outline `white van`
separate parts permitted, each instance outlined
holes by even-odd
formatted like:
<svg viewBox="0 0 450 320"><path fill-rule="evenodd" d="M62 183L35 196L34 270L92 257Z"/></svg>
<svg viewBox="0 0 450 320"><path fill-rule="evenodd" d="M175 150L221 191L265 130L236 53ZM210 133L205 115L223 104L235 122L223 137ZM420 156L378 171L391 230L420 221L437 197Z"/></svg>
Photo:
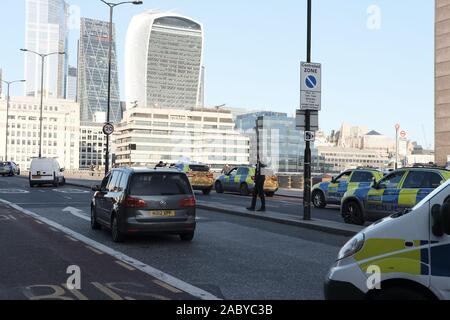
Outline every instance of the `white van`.
<svg viewBox="0 0 450 320"><path fill-rule="evenodd" d="M64 169L61 169L57 160L50 158L34 158L31 162L29 176L29 181L30 187L34 187L36 185L52 184L55 187L65 184L65 179L63 173Z"/></svg>
<svg viewBox="0 0 450 320"><path fill-rule="evenodd" d="M383 300L402 299L406 300L425 299L433 299L450 300L450 179L431 193L413 208L405 210L384 219L372 225L359 233L341 249L336 264L332 267L325 284L325 295L327 299L335 300L348 299L370 299Z"/></svg>

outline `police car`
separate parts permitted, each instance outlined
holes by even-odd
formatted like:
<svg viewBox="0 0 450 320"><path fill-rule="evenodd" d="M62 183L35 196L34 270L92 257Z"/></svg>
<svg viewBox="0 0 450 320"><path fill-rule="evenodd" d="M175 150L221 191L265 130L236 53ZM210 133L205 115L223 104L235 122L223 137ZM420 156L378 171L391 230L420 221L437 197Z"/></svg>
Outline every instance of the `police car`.
<svg viewBox="0 0 450 320"><path fill-rule="evenodd" d="M414 208L405 210L383 219L360 232L353 238L340 250L337 261L328 274L325 284L325 298L333 300L364 299L385 300L450 299L450 179L423 198ZM406 180L409 174L421 171L413 170L403 170L402 180ZM388 177L389 182L394 177Z"/></svg>
<svg viewBox="0 0 450 320"><path fill-rule="evenodd" d="M337 177L333 178L331 182L324 182L316 184L312 189L312 197L313 205L317 208L323 208L330 204L335 204L340 205L343 196L348 190L357 188L370 186L374 179L377 181L383 177L383 173L378 170L370 168L360 168L353 170L349 170L342 173Z"/></svg>
<svg viewBox="0 0 450 320"><path fill-rule="evenodd" d="M209 195L213 188L214 182L214 176L210 169L208 165L200 163L192 162L178 162L174 167L180 171L185 172L194 190L201 190L204 195Z"/></svg>
<svg viewBox="0 0 450 320"><path fill-rule="evenodd" d="M255 185L255 181L256 169L254 166L240 166L232 169L226 174L220 176L216 179L215 184L215 191L218 193L223 193L226 191L239 192L241 195L246 196L250 194L254 189ZM278 179L275 175L266 173L266 177L264 187L265 194L270 197L274 196L279 187ZM266 171L268 169L262 169Z"/></svg>
<svg viewBox="0 0 450 320"><path fill-rule="evenodd" d="M379 181L363 187L348 190L344 195L342 199L341 210L341 214L345 222L353 224L362 225L368 220L373 221L378 220L396 212L413 207L435 189L450 178L450 171L441 168L430 166L417 166L413 167L400 169L392 172Z"/></svg>

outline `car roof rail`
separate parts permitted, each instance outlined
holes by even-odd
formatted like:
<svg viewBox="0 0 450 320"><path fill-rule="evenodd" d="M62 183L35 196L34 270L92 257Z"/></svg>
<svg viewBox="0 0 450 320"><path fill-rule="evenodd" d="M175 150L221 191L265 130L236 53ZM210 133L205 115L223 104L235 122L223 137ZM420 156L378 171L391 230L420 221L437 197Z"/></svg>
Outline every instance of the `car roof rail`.
<svg viewBox="0 0 450 320"><path fill-rule="evenodd" d="M442 166L440 166L434 163L429 163L425 164L421 163L416 163L409 167L410 168L421 168L436 169L450 171L449 168Z"/></svg>

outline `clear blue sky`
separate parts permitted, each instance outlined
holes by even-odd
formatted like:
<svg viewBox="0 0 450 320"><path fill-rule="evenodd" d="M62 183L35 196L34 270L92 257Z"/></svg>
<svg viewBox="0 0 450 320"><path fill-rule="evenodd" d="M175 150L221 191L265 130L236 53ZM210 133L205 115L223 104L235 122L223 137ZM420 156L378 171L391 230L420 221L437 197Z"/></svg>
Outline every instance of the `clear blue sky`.
<svg viewBox="0 0 450 320"><path fill-rule="evenodd" d="M342 121L365 125L393 137L395 123L400 122L411 138L425 144L425 135L430 145L434 142L434 1L414 0L314 0L313 25L313 60L323 64L323 109L320 122L322 129L328 131L339 128ZM203 22L205 30L206 102L210 106L226 103L231 107L263 108L293 114L299 103L299 62L306 59L306 0L286 0L282 1L266 0L144 0L144 6L120 6L115 13L115 22L117 27L121 93L123 97L123 48L127 27L132 16L146 9L174 10ZM6 79L23 79L23 55L19 50L24 44L24 0L0 0L0 40L2 44L0 52L0 63ZM82 16L108 20L108 8L98 0L68 0L70 4L80 6ZM372 30L367 27L367 8L376 4L381 10L381 30ZM76 66L76 46L79 30L73 30L71 34L70 63ZM21 87L14 89L13 94L22 95Z"/></svg>

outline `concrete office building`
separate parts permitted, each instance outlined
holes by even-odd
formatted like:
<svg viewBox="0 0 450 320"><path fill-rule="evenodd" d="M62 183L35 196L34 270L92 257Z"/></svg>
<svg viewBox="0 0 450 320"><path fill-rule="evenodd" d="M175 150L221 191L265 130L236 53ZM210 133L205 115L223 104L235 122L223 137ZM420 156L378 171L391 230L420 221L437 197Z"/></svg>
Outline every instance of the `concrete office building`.
<svg viewBox="0 0 450 320"><path fill-rule="evenodd" d="M161 160L168 163L174 163L182 159L187 159L208 164L214 169L219 170L226 164L232 165L249 164L249 139L235 130L231 112L227 110L205 109L168 109L135 107L126 111L123 120L116 130L118 135L114 137L113 150L117 157L116 164L121 165L153 166ZM136 151L129 147L134 144L137 146Z"/></svg>
<svg viewBox="0 0 450 320"><path fill-rule="evenodd" d="M45 99L43 109L43 123L42 156L56 158L61 166L67 169L78 169L79 163L79 130L80 126L79 115L79 104L67 100L55 99ZM29 168L31 159L39 155L40 100L33 97L11 97L8 126L8 159L17 163L23 171ZM0 138L0 158L5 159L6 114L6 100L0 100Z"/></svg>
<svg viewBox="0 0 450 320"><path fill-rule="evenodd" d="M67 52L68 44L68 30L67 26L68 10L68 6L64 0L25 0L26 17L25 24L25 48L40 53L44 54L56 52ZM64 98L65 94L67 71L67 55L52 55L47 57L45 61L44 80L44 94L46 98ZM39 97L41 88L41 59L38 55L31 53L25 53L25 79L27 80L25 84L25 96Z"/></svg>
<svg viewBox="0 0 450 320"><path fill-rule="evenodd" d="M163 108L190 109L198 107L201 103L201 73L203 45L203 27L200 23L181 15L169 12L147 11L133 17L127 32L125 48L125 86L127 107L131 109L136 102L139 107L156 108Z"/></svg>
<svg viewBox="0 0 450 320"><path fill-rule="evenodd" d="M80 143L79 141L80 150L79 169L88 169L92 166L101 168L104 167L104 153L105 141L106 139L104 133L102 132L103 124L99 124L83 125L80 128Z"/></svg>
<svg viewBox="0 0 450 320"><path fill-rule="evenodd" d="M78 90L77 99L80 104L81 112L81 123L84 125L89 125L95 122L94 117L95 113L100 112L106 113L107 109L108 82L109 30L109 22L105 22L92 19L82 18L81 22L79 46L78 59ZM113 32L112 70L111 83L110 123L118 123L121 119L121 113L119 91L115 37L115 32Z"/></svg>
<svg viewBox="0 0 450 320"><path fill-rule="evenodd" d="M450 0L435 0L436 10L435 41L435 74L435 138L436 160L436 164L444 165L450 161Z"/></svg>

